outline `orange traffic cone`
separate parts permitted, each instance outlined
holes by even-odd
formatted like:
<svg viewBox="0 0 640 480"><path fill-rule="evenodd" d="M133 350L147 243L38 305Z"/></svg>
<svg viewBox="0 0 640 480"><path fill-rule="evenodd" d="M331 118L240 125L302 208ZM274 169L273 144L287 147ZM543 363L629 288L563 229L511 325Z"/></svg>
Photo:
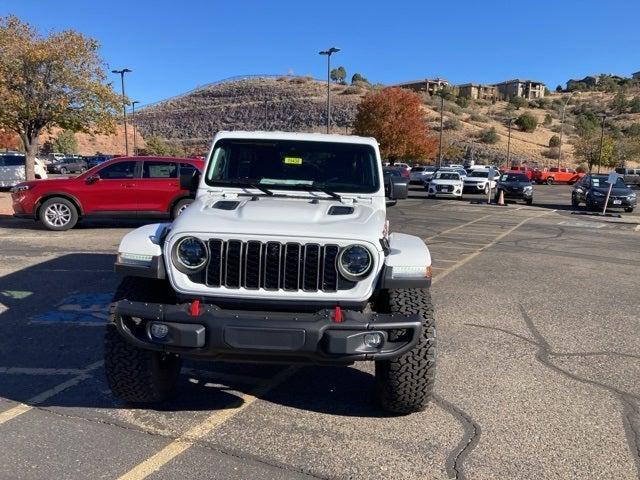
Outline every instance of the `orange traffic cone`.
<svg viewBox="0 0 640 480"><path fill-rule="evenodd" d="M499 191L498 201L497 204L500 205L504 206L505 205L504 200L504 192L501 188Z"/></svg>

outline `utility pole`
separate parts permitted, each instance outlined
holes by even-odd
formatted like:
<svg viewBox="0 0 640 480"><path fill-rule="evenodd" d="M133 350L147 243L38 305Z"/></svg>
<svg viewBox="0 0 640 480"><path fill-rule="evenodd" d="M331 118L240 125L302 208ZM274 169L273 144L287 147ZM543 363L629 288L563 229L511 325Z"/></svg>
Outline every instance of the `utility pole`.
<svg viewBox="0 0 640 480"><path fill-rule="evenodd" d="M558 160L557 167L560 168L562 155L562 148L563 130L565 115L567 105L574 94L579 94L579 91L574 91L569 95L564 103L562 112L561 123L560 133L559 140L559 145Z"/></svg>
<svg viewBox="0 0 640 480"><path fill-rule="evenodd" d="M268 130L268 102L266 98L264 100L264 130Z"/></svg>
<svg viewBox="0 0 640 480"><path fill-rule="evenodd" d="M119 70L112 70L112 73L121 75L122 102L123 106L123 116L125 135L125 153L127 157L129 153L128 144L127 126L126 113L126 102L124 82L124 75L133 71L127 68Z"/></svg>
<svg viewBox="0 0 640 480"><path fill-rule="evenodd" d="M509 169L510 161L510 149L511 135L511 131L513 119L512 117L509 117L508 122L508 136L507 155L505 169Z"/></svg>
<svg viewBox="0 0 640 480"><path fill-rule="evenodd" d="M327 56L327 113L327 124L326 129L328 134L330 133L331 115L330 89L330 59L332 54L340 51L339 48L332 47L327 50L321 51L318 54Z"/></svg>
<svg viewBox="0 0 640 480"><path fill-rule="evenodd" d="M444 100L444 96L441 92L440 96L441 100L440 117L440 124L439 141L439 145L438 166L441 167L442 165L442 151L443 129L443 116Z"/></svg>
<svg viewBox="0 0 640 480"><path fill-rule="evenodd" d="M603 146L604 134L606 117L606 113L602 115L601 131L600 148L599 153L598 164L598 168L597 173L600 174L601 163L602 157Z"/></svg>
<svg viewBox="0 0 640 480"><path fill-rule="evenodd" d="M135 110L135 105L141 102L137 101L133 101L131 102L132 106L132 120L131 120L133 131L133 156L137 156L136 134Z"/></svg>

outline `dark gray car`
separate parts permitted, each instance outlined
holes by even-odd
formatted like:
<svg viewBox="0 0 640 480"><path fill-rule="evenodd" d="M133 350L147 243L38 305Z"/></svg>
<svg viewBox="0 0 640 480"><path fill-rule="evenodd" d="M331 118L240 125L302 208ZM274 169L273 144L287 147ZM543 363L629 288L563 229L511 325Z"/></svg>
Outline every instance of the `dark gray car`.
<svg viewBox="0 0 640 480"><path fill-rule="evenodd" d="M575 184L572 194L572 206L577 207L583 202L589 210L601 210L604 206L610 185L607 181L609 175L596 175L590 174L585 176ZM628 213L633 211L637 203L637 195L624 182L622 178L618 178L616 183L612 187L607 208L619 208L623 209Z"/></svg>
<svg viewBox="0 0 640 480"><path fill-rule="evenodd" d="M519 173L506 173L501 175L496 186L496 201L497 201L502 190L505 199L518 199L523 200L530 206L533 202L533 184L526 175Z"/></svg>
<svg viewBox="0 0 640 480"><path fill-rule="evenodd" d="M84 172L87 168L87 162L81 158L68 157L61 160L57 162L49 164L47 167L48 172L51 173L67 174L68 173L80 173Z"/></svg>

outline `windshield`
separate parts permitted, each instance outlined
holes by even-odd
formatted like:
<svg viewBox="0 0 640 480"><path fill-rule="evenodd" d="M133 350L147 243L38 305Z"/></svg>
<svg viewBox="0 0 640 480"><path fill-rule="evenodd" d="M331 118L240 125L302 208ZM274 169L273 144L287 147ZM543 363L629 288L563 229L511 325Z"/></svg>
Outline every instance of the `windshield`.
<svg viewBox="0 0 640 480"><path fill-rule="evenodd" d="M460 178L459 174L455 172L437 172L435 176L436 179L449 180L459 180Z"/></svg>
<svg viewBox="0 0 640 480"><path fill-rule="evenodd" d="M471 177L476 177L487 178L488 176L488 171L474 171L468 176Z"/></svg>
<svg viewBox="0 0 640 480"><path fill-rule="evenodd" d="M609 183L607 182L608 178L606 175L602 177L592 177L592 186L598 188L609 188ZM626 186L622 178L618 178L616 182L613 186L615 188L625 188Z"/></svg>
<svg viewBox="0 0 640 480"><path fill-rule="evenodd" d="M523 182L530 183L528 177L527 179L526 175L520 174L505 174L501 176L500 180L503 182Z"/></svg>
<svg viewBox="0 0 640 480"><path fill-rule="evenodd" d="M411 172L420 172L425 171L425 167L413 167L411 170Z"/></svg>
<svg viewBox="0 0 640 480"><path fill-rule="evenodd" d="M284 140L262 140L222 139L216 143L205 177L206 183L211 186L229 186L234 183L262 185L272 189L304 190L308 187L321 187L335 192L376 193L379 187L378 166L375 151L370 145L358 144Z"/></svg>

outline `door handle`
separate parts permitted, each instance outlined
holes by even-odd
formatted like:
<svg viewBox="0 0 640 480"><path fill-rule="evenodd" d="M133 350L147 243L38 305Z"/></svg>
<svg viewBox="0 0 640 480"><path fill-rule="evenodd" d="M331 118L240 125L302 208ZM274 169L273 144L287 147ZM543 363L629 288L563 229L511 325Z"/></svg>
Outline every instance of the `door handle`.
<svg viewBox="0 0 640 480"><path fill-rule="evenodd" d="M131 188L133 188L137 185L133 184L121 184L122 187L130 189Z"/></svg>

